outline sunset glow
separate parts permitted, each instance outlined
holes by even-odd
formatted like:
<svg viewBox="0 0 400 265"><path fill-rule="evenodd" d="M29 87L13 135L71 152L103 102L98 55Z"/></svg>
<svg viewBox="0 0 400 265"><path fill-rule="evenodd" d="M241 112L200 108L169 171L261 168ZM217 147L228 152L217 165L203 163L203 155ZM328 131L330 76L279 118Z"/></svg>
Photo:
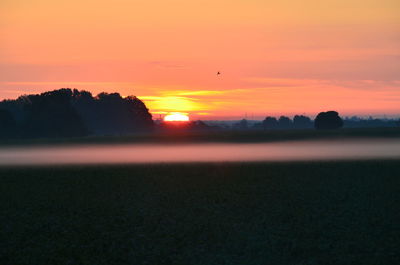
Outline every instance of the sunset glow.
<svg viewBox="0 0 400 265"><path fill-rule="evenodd" d="M370 0L284 0L280 1L258 0L185 1L181 0L117 0L113 1L95 0L3 0L0 5L0 99L15 98L23 94L38 93L64 87L88 90L95 94L105 91L137 96L144 101L152 113L187 112L194 118L209 119L221 118L226 119L242 118L247 113L262 118L268 115L290 115L300 113L314 115L324 109L334 109L345 115L398 115L400 111L400 2L391 0L374 1Z"/></svg>
<svg viewBox="0 0 400 265"><path fill-rule="evenodd" d="M186 115L182 113L173 113L169 114L164 117L164 121L170 122L173 121L182 121L184 122L189 121L189 117Z"/></svg>

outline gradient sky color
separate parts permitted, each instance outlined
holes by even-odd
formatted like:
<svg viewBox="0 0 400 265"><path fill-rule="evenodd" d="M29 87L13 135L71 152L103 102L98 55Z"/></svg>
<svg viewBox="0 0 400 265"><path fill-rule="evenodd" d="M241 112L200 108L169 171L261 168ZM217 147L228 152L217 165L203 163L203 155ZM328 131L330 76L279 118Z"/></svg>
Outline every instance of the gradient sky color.
<svg viewBox="0 0 400 265"><path fill-rule="evenodd" d="M194 118L209 119L242 118L245 114L259 118L271 115L315 114L320 111L334 109L345 115L400 115L400 2L396 0L283 0L279 1L259 0L111 0L1 0L0 5L0 99L66 87L89 90L94 93L118 91L123 95L135 95L144 100L154 115L172 112L186 112Z"/></svg>

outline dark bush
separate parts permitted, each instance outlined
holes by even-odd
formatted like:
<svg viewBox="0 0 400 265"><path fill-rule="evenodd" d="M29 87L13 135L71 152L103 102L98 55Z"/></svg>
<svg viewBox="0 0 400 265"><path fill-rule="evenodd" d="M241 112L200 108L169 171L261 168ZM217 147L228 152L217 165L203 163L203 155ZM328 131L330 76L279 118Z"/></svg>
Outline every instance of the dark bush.
<svg viewBox="0 0 400 265"><path fill-rule="evenodd" d="M264 129L277 129L278 127L278 120L274 117L268 116L263 120L262 124Z"/></svg>
<svg viewBox="0 0 400 265"><path fill-rule="evenodd" d="M292 128L293 122L292 124L292 120L288 117L284 116L281 116L278 121L279 124L279 128L282 129L288 129Z"/></svg>
<svg viewBox="0 0 400 265"><path fill-rule="evenodd" d="M313 126L313 124L310 118L302 115L295 115L293 121L293 127L296 128L301 129L308 128L312 128Z"/></svg>
<svg viewBox="0 0 400 265"><path fill-rule="evenodd" d="M328 111L326 112L322 112L318 114L314 122L314 126L315 128L320 130L327 129L338 129L342 127L343 127L343 121L339 115L338 112L334 111Z"/></svg>

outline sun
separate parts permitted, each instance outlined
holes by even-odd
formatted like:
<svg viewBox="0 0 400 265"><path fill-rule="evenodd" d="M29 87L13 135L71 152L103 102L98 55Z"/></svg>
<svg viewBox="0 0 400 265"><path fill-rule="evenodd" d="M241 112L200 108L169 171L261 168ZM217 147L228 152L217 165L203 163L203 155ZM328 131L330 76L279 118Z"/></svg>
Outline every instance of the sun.
<svg viewBox="0 0 400 265"><path fill-rule="evenodd" d="M174 113L169 114L164 117L164 121L189 121L189 116L183 113L174 112Z"/></svg>

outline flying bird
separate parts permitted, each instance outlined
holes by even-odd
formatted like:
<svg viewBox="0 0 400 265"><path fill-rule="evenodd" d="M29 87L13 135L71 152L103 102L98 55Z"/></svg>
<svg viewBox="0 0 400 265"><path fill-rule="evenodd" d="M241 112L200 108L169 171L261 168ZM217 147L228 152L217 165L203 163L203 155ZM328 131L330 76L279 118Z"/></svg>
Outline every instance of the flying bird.
<svg viewBox="0 0 400 265"><path fill-rule="evenodd" d="M217 74L218 75L222 74L218 71Z"/></svg>

